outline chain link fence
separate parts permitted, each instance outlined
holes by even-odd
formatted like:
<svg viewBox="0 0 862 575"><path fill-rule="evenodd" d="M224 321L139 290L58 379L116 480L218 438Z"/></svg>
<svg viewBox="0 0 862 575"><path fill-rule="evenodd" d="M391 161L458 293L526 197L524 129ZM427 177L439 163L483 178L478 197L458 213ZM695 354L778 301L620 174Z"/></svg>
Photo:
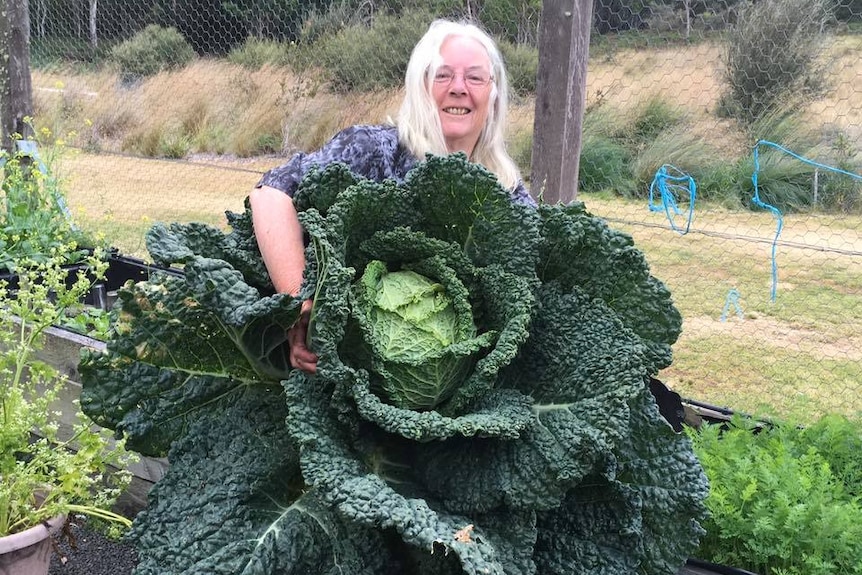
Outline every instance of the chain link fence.
<svg viewBox="0 0 862 575"><path fill-rule="evenodd" d="M590 210L633 236L657 275L669 285L685 319L674 365L659 376L683 396L747 412L809 420L828 412L862 416L862 67L862 3L858 0L645 0L595 0L578 196ZM43 146L67 147L59 167L65 177L69 209L82 227L102 231L123 253L146 257L142 234L154 221L202 221L224 226L223 210L237 210L264 170L284 162L292 152L318 147L344 125L384 122L398 111L402 73L413 44L434 16L474 18L499 39L514 87L509 134L510 151L529 181L540 0L451 0L375 2L371 0L113 0L32 0L30 5L35 118Z"/></svg>

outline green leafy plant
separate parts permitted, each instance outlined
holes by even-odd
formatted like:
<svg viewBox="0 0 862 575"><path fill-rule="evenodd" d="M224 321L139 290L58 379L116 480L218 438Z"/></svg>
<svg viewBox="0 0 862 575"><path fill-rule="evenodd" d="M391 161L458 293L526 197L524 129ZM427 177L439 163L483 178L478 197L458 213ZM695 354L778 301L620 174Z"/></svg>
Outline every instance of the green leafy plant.
<svg viewBox="0 0 862 575"><path fill-rule="evenodd" d="M751 421L736 417L726 429L708 425L691 434L695 449L709 478L711 490L706 502L712 515L705 523L707 534L702 540L698 556L768 575L824 575L837 573L862 574L862 505L859 498L862 487L862 427L842 417L830 415L808 428L784 425L756 430Z"/></svg>
<svg viewBox="0 0 862 575"><path fill-rule="evenodd" d="M249 213L229 215L230 233L199 224L155 226L148 235L149 252L158 264L183 264L184 277L161 276L121 291L115 333L104 352L89 352L81 362L83 408L94 420L126 437L129 446L149 454L168 454L171 466L131 530L141 558L137 573L301 573L428 574L675 573L697 544L707 484L687 438L664 422L647 385L648 377L671 362L670 347L680 333L681 318L663 284L650 275L645 259L628 238L586 212L583 204L532 207L516 204L490 173L459 155L426 158L402 183L363 181L338 164L306 176L294 201L310 241L304 291L296 298L274 292L256 247ZM303 300L314 298L309 335L320 360L315 376L289 368L285 330L295 322Z"/></svg>
<svg viewBox="0 0 862 575"><path fill-rule="evenodd" d="M0 188L0 270L17 272L18 263L44 263L58 256L63 258L62 264L72 264L80 262L88 252L78 246L96 247L94 239L75 225L67 208L61 186L62 182L56 171L56 163L61 151L59 146L42 146L42 157L38 160L27 153L19 151L11 155L4 151L0 151L0 162L2 166L2 184ZM66 249L72 242L76 247Z"/></svg>
<svg viewBox="0 0 862 575"><path fill-rule="evenodd" d="M113 321L111 311L82 304L76 306L68 308L64 316L58 319L57 324L66 329L103 341L107 339L111 333Z"/></svg>
<svg viewBox="0 0 862 575"><path fill-rule="evenodd" d="M38 359L37 354L42 349L46 329L61 318L67 308L77 303L92 286L92 278L81 271L71 286L67 284L67 272L60 264L66 257L61 247L46 262L37 264L30 262L21 266L18 287L13 293L5 282L0 282L0 480L0 536L19 532L60 514L81 513L129 526L131 521L109 510L111 505L130 478L128 472L120 471L108 474L112 466L123 468L128 459L121 442L113 444L105 430L99 430L76 408L77 421L68 433L58 422L57 403L67 380L55 368ZM108 264L92 255L87 260L92 277L103 274Z"/></svg>

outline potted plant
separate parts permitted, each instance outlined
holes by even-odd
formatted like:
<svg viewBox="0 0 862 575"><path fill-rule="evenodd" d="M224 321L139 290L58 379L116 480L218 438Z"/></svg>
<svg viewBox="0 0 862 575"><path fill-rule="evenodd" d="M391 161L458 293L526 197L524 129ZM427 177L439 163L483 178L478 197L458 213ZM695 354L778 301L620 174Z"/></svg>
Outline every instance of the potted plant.
<svg viewBox="0 0 862 575"><path fill-rule="evenodd" d="M85 514L128 526L129 520L109 509L129 477L129 472L112 470L125 468L128 458L120 443L115 443L76 408L75 420L66 425L58 419L58 401L66 379L53 367L37 358L46 330L89 291L95 278L102 276L107 265L98 253L84 259L88 272L80 271L70 286L62 263L75 246L55 246L44 263L19 262L17 289L13 291L0 279L0 574L47 574L52 547L47 537L60 528L68 514Z"/></svg>

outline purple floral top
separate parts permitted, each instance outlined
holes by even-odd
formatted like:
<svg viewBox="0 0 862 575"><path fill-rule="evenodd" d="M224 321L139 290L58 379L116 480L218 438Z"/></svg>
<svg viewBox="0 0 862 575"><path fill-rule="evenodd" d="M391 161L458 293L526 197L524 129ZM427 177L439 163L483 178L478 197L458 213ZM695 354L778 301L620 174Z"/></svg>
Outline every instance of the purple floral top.
<svg viewBox="0 0 862 575"><path fill-rule="evenodd" d="M391 179L401 183L418 161L399 141L397 128L389 125L357 125L342 130L320 149L310 153L296 153L288 162L265 173L257 185L259 187L265 185L283 191L292 197L305 174L314 166L324 166L334 162L343 162L356 174L362 177L376 181ZM529 205L536 205L521 181L511 192L513 201Z"/></svg>

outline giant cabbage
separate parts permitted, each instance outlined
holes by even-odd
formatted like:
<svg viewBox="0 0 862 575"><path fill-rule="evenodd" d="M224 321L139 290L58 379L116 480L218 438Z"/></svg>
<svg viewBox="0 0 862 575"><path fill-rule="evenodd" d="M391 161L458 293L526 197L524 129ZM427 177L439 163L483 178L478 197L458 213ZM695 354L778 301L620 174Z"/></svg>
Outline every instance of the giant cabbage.
<svg viewBox="0 0 862 575"><path fill-rule="evenodd" d="M365 181L337 163L306 176L294 201L309 241L303 291L296 299L274 293L256 250L249 213L230 215L231 233L196 224L157 226L148 234L148 247L157 263L184 265L184 277L157 277L122 292L116 333L104 352L89 352L82 358L83 409L99 423L116 430L144 454L169 456L170 470L155 486L131 533L140 553L139 574L401 574L432 575L674 574L697 544L708 484L686 438L663 421L646 382L667 364L682 322L664 285L650 275L646 261L629 238L588 213L582 204L526 206L515 204L489 172L457 155L426 158L402 183ZM309 338L320 359L316 376L288 368L284 333L307 298L314 298Z"/></svg>

